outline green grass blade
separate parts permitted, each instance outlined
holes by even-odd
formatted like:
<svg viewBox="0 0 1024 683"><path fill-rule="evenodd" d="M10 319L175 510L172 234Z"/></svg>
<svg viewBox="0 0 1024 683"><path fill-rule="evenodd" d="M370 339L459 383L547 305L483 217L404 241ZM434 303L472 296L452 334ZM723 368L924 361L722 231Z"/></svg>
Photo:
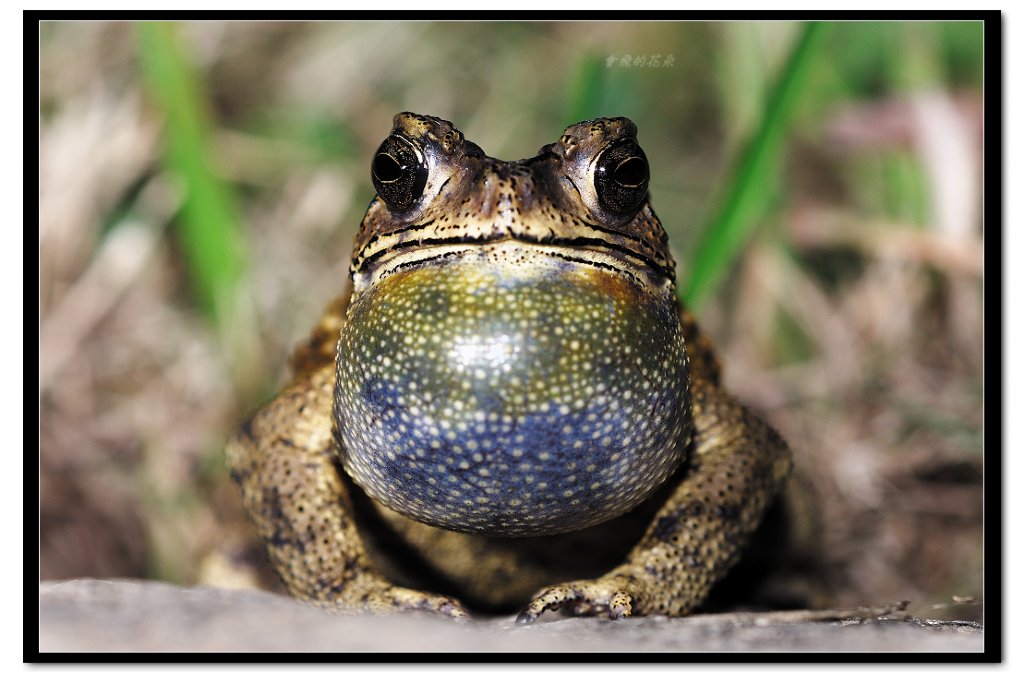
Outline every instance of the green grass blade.
<svg viewBox="0 0 1024 683"><path fill-rule="evenodd" d="M806 90L807 76L824 34L824 26L818 22L808 22L804 27L767 100L764 112L754 133L743 149L723 194L721 205L696 244L682 289L682 297L691 308L698 308L719 283L732 263L771 199L772 190L771 173L776 169L782 143L800 97Z"/></svg>
<svg viewBox="0 0 1024 683"><path fill-rule="evenodd" d="M203 309L221 327L233 320L238 287L246 271L244 243L231 191L215 173L209 150L210 131L207 114L207 104L199 78L187 60L177 35L177 28L173 23L147 22L138 25L141 67L146 86L165 119L165 167L181 184L185 194L177 225L178 235L194 295Z"/></svg>
<svg viewBox="0 0 1024 683"><path fill-rule="evenodd" d="M568 99L567 113L565 119L567 124L589 119L605 114L600 112L602 93L605 86L605 74L606 70L604 59L594 54L586 53L582 57L577 66L570 84L570 93Z"/></svg>

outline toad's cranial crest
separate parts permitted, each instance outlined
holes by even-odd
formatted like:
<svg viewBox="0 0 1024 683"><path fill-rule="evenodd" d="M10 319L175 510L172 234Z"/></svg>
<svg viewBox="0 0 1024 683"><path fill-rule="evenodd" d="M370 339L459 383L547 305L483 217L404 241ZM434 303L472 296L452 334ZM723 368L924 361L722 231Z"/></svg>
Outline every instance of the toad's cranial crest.
<svg viewBox="0 0 1024 683"><path fill-rule="evenodd" d="M349 292L333 303L309 341L295 353L295 381L244 425L229 447L230 464L277 569L294 595L323 604L376 610L425 609L463 617L467 606L494 611L526 602L522 622L563 606L578 614L687 614L732 565L789 471L789 452L779 436L722 390L710 345L674 297L674 264L664 230L648 201L648 162L628 118L600 119L576 124L530 159L510 163L489 157L446 120L403 112L371 161L371 177L377 191L355 239Z"/></svg>

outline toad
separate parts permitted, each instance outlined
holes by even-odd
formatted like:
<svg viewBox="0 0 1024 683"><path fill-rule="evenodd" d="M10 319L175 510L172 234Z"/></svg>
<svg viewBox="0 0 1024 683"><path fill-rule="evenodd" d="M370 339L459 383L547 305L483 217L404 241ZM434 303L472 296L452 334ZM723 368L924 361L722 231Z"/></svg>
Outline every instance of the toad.
<svg viewBox="0 0 1024 683"><path fill-rule="evenodd" d="M544 613L683 616L697 608L734 563L790 472L789 449L776 432L723 389L713 348L675 296L675 267L664 230L648 199L649 166L630 119L605 118L577 123L532 158L508 163L488 156L446 120L402 112L371 161L375 193L357 234L346 288L292 358L293 379L275 398L242 424L227 449L230 469L278 573L294 596L323 606L379 612L422 610L458 617L518 608L518 623L530 623Z"/></svg>

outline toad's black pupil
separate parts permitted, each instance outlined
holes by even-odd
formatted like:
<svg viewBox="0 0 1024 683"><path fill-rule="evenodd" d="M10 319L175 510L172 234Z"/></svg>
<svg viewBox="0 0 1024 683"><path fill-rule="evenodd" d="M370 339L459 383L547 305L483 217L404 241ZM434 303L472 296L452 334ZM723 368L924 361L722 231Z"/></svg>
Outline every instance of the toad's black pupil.
<svg viewBox="0 0 1024 683"><path fill-rule="evenodd" d="M403 168L399 162L390 155L381 153L376 156L373 163L373 172L375 177L382 182L393 182L398 180L402 175Z"/></svg>
<svg viewBox="0 0 1024 683"><path fill-rule="evenodd" d="M620 184L626 186L640 186L647 178L647 165L643 159L636 157L631 157L620 163L614 170L614 180Z"/></svg>

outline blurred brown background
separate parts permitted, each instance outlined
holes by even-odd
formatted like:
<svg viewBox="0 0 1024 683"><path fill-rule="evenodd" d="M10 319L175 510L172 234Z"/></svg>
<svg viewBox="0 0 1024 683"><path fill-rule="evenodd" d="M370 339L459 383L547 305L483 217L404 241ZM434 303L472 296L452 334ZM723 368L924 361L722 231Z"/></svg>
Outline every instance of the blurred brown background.
<svg viewBox="0 0 1024 683"><path fill-rule="evenodd" d="M128 22L43 23L40 27L40 578L129 576L246 586L252 579L246 568L260 557L223 462L223 444L236 423L280 385L289 348L312 327L323 305L342 285L352 236L371 196L368 161L399 110L447 117L492 156L523 159L579 119L622 114L635 120L652 166L652 202L668 229L683 279L694 242L736 172L735 159L757 127L767 94L801 27L792 23L410 23L196 22L156 32ZM910 611L923 617L977 618L982 594L982 249L981 200L982 26L976 22L858 24L829 25L770 182L764 185L755 232L698 314L725 362L725 383L787 436L811 491L817 528L816 557L833 606L913 600ZM190 194L205 171L189 164L205 157L216 191L204 198ZM169 43L188 67L184 84L160 60ZM231 301L208 294L226 281L234 287ZM190 156L189 139L204 151Z"/></svg>

